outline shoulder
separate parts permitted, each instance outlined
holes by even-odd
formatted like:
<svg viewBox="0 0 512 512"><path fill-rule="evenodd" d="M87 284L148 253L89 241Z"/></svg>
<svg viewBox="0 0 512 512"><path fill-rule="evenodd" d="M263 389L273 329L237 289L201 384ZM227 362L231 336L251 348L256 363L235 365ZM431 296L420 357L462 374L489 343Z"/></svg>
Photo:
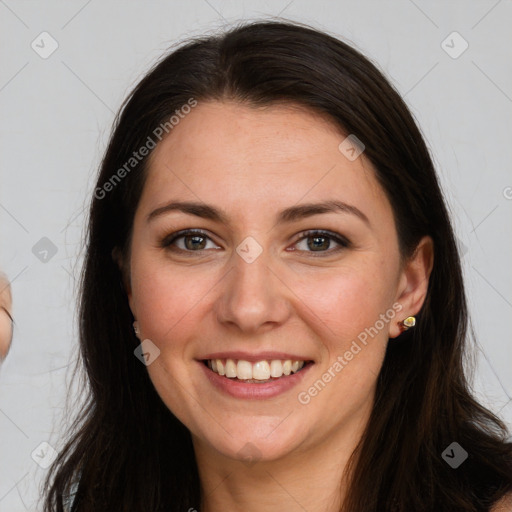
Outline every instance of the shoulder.
<svg viewBox="0 0 512 512"><path fill-rule="evenodd" d="M490 510L490 512L512 512L512 492L507 494L494 505Z"/></svg>

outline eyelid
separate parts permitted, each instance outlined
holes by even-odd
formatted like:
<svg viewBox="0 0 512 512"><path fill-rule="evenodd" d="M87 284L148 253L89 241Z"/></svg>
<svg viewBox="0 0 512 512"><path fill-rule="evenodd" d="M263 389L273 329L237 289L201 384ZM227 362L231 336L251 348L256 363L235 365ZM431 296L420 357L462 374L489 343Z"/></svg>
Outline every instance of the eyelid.
<svg viewBox="0 0 512 512"><path fill-rule="evenodd" d="M305 239L315 236L328 238L337 243L339 247L332 249L324 251L299 251L302 252L306 252L315 257L325 255L331 255L336 253L351 246L352 245L349 239L342 235L338 233L327 230L321 229L313 229L304 231L298 234L298 238L293 245L295 245L299 242Z"/></svg>
<svg viewBox="0 0 512 512"><path fill-rule="evenodd" d="M161 247L166 248L170 247L172 243L181 238L188 236L199 235L210 240L217 245L220 245L213 240L212 236L206 231L198 228L189 228L175 232L174 232L166 236L161 240L160 245ZM191 253L195 252L199 253L205 250L193 251L186 251L182 250L182 252L186 252Z"/></svg>
<svg viewBox="0 0 512 512"><path fill-rule="evenodd" d="M349 247L352 245L349 239L338 233L322 229L311 229L297 233L297 237L293 245L294 245L307 238L315 236L323 236L330 239L339 245L339 247L333 249L329 249L325 251L304 251L300 250L297 252L308 253L314 256L331 255ZM160 244L162 248L169 248L175 241L188 235L200 235L210 240L217 245L218 245L206 231L198 228L190 228L175 232L163 238ZM209 249L203 249L195 251L182 249L175 247L174 250L191 254L194 253L202 253Z"/></svg>

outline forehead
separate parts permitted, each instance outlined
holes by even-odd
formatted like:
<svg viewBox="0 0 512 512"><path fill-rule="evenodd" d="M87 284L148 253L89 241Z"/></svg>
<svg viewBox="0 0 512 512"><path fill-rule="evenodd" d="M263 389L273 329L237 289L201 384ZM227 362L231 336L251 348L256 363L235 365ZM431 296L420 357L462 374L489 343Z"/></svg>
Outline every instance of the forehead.
<svg viewBox="0 0 512 512"><path fill-rule="evenodd" d="M347 135L326 117L300 107L284 105L257 108L233 102L200 102L156 147L149 160L148 175L140 205L157 206L173 199L190 199L202 201L238 211L261 212L264 205L266 211L299 203L330 199L339 199L363 208L368 217L378 218L391 212L387 199L376 179L373 167L363 155L352 162L338 148Z"/></svg>

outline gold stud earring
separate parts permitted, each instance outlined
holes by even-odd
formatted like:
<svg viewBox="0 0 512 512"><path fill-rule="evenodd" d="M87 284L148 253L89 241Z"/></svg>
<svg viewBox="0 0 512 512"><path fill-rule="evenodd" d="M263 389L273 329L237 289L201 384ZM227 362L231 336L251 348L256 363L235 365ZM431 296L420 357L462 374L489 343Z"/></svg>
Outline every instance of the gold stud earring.
<svg viewBox="0 0 512 512"><path fill-rule="evenodd" d="M402 321L398 323L400 330L401 333L415 326L416 322L416 318L413 316L409 316Z"/></svg>

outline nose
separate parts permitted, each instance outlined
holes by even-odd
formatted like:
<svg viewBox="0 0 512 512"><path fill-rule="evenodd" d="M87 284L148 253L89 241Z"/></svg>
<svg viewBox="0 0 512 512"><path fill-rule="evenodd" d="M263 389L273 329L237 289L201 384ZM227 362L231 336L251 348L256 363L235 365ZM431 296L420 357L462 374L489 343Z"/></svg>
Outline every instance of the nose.
<svg viewBox="0 0 512 512"><path fill-rule="evenodd" d="M227 327L246 333L256 333L271 329L284 323L290 315L291 305L289 298L290 291L280 277L278 271L271 268L272 264L267 252L263 252L252 264L246 261L235 252L232 257L233 265L223 280L215 306L215 310L218 321Z"/></svg>

